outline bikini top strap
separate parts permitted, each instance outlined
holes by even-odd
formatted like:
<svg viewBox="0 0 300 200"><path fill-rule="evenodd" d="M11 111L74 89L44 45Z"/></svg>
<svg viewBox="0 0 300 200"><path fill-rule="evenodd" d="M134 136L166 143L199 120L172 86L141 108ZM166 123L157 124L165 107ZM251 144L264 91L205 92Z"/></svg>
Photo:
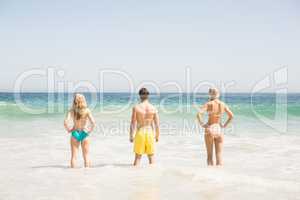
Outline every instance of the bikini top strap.
<svg viewBox="0 0 300 200"><path fill-rule="evenodd" d="M218 103L218 107L217 111L214 111L214 105L210 103L209 102L207 110L209 114L217 115L221 115L222 113L222 108L221 103Z"/></svg>

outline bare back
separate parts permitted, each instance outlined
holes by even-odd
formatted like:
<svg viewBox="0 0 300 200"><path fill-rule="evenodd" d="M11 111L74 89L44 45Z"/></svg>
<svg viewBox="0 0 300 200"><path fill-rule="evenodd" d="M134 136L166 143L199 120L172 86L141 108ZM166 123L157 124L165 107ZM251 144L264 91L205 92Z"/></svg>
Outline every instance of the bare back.
<svg viewBox="0 0 300 200"><path fill-rule="evenodd" d="M205 126L203 127L207 128L207 124L209 126L213 124L217 124L221 125L221 119L223 115L223 113L226 113L228 117L227 120L224 125L221 126L225 127L229 124L233 117L233 113L225 103L217 99L216 99L208 102L201 107L197 115L198 120L201 126ZM205 113L208 113L208 122L206 123L203 122L203 118L202 118Z"/></svg>
<svg viewBox="0 0 300 200"><path fill-rule="evenodd" d="M219 124L221 120L222 115L225 111L226 110L226 106L222 101L218 100L212 100L214 101L209 101L209 102L205 104L206 110L208 114L208 125L215 124Z"/></svg>
<svg viewBox="0 0 300 200"><path fill-rule="evenodd" d="M74 129L78 130L76 129L82 130L86 128L87 127L87 123L89 122L93 124L94 124L94 120L89 109L88 108L80 119L76 119L76 118L73 111L70 111L68 114L67 120L68 119L72 119L73 123L73 129Z"/></svg>
<svg viewBox="0 0 300 200"><path fill-rule="evenodd" d="M137 105L134 107L136 118L137 124L137 128L152 126L154 126L153 125L157 111L155 107L151 104L148 102L144 102L146 103L141 103Z"/></svg>
<svg viewBox="0 0 300 200"><path fill-rule="evenodd" d="M150 128L155 131L155 138L157 142L159 139L160 132L159 123L159 117L157 109L151 104L150 104L148 100L147 100L140 103L133 107L131 119L130 132L130 141L133 142L133 137L136 132L136 129L146 128L146 129Z"/></svg>

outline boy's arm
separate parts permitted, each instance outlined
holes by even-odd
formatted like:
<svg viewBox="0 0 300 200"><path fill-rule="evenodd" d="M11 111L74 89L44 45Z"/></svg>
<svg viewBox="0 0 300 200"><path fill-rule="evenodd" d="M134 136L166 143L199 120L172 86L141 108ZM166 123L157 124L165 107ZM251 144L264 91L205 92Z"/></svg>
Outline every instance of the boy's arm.
<svg viewBox="0 0 300 200"><path fill-rule="evenodd" d="M225 105L225 112L226 112L228 116L227 120L223 126L221 127L226 128L228 124L232 121L233 117L233 113L232 112L227 105L226 107Z"/></svg>
<svg viewBox="0 0 300 200"><path fill-rule="evenodd" d="M130 127L130 136L129 134L130 138L130 142L133 142L133 136L136 129L136 120L137 122L136 116L136 112L135 107L133 107L132 112Z"/></svg>
<svg viewBox="0 0 300 200"><path fill-rule="evenodd" d="M94 118L90 110L88 112L88 117L89 121L91 124L91 125L88 131L89 133L93 131L96 125Z"/></svg>
<svg viewBox="0 0 300 200"><path fill-rule="evenodd" d="M71 132L73 129L74 128L69 128L68 122L71 120L72 116L71 111L69 111L66 116L64 120L64 127L67 132Z"/></svg>
<svg viewBox="0 0 300 200"><path fill-rule="evenodd" d="M202 106L199 110L197 114L197 118L199 123L201 127L206 128L206 125L203 121L203 116L206 111L207 113L207 104L206 104Z"/></svg>
<svg viewBox="0 0 300 200"><path fill-rule="evenodd" d="M156 133L155 138L157 143L159 141L160 131L160 122L159 118L158 111L156 111L154 117L155 132Z"/></svg>

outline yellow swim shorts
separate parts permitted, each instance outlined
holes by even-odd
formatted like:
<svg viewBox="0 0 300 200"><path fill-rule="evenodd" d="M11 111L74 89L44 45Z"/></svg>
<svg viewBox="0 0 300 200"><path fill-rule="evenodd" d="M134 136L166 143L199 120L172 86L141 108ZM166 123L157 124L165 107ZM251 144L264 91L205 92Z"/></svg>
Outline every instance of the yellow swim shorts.
<svg viewBox="0 0 300 200"><path fill-rule="evenodd" d="M135 136L134 141L134 152L139 155L145 154L150 155L154 154L154 134L152 130L143 129L139 129L141 130L138 130Z"/></svg>

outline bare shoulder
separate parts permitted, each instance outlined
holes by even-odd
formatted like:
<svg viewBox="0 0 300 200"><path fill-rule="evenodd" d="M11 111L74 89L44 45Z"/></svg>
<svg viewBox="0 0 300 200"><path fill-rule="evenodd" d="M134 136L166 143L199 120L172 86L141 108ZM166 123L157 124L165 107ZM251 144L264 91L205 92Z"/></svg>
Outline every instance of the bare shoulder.
<svg viewBox="0 0 300 200"><path fill-rule="evenodd" d="M91 114L91 110L88 108L87 107L86 112L89 116Z"/></svg>
<svg viewBox="0 0 300 200"><path fill-rule="evenodd" d="M142 108L140 104L135 104L137 105L133 106L132 111L132 113L141 113L142 112Z"/></svg>
<svg viewBox="0 0 300 200"><path fill-rule="evenodd" d="M133 106L132 109L133 112L138 111L140 106L138 105L140 104L137 104Z"/></svg>
<svg viewBox="0 0 300 200"><path fill-rule="evenodd" d="M70 109L67 113L67 115L69 115L73 117L74 116L74 112L73 109Z"/></svg>
<svg viewBox="0 0 300 200"><path fill-rule="evenodd" d="M158 111L156 107L152 104L149 103L148 106L149 111L153 113L157 113Z"/></svg>
<svg viewBox="0 0 300 200"><path fill-rule="evenodd" d="M203 107L205 107L213 104L211 103L213 102L210 101L206 102L204 105L203 103Z"/></svg>
<svg viewBox="0 0 300 200"><path fill-rule="evenodd" d="M228 108L227 104L224 102L219 100L219 102L223 108Z"/></svg>
<svg viewBox="0 0 300 200"><path fill-rule="evenodd" d="M144 112L153 113L157 113L157 110L155 106L150 103L146 104L138 103L140 104L138 104L133 107L133 111L139 113L146 113Z"/></svg>
<svg viewBox="0 0 300 200"><path fill-rule="evenodd" d="M200 106L201 109L206 109L213 104L211 103L213 102L209 101Z"/></svg>
<svg viewBox="0 0 300 200"><path fill-rule="evenodd" d="M219 101L219 103L221 106L222 112L226 112L229 111L229 108L225 102L221 101Z"/></svg>

